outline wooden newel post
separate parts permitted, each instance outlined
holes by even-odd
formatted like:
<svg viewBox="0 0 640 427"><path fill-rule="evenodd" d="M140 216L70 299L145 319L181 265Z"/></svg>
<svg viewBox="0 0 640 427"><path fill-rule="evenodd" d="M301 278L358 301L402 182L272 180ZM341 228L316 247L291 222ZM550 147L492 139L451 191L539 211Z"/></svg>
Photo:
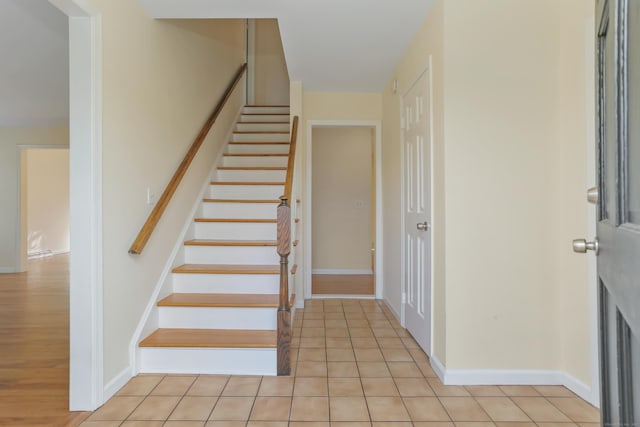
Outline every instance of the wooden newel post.
<svg viewBox="0 0 640 427"><path fill-rule="evenodd" d="M283 195L277 210L277 230L278 252L280 259L280 277L279 304L277 316L277 375L284 376L290 375L290 357L291 331L291 314L289 302L288 263L288 259L291 249L291 210L289 204L289 200Z"/></svg>

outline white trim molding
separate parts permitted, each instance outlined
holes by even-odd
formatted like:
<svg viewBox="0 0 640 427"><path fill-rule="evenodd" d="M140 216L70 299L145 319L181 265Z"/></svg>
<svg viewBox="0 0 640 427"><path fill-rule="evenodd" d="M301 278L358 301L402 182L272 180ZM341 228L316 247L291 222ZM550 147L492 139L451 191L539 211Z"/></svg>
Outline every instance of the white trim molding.
<svg viewBox="0 0 640 427"><path fill-rule="evenodd" d="M102 206L102 40L101 15L85 0L48 0L69 17L69 21L70 141L70 303L69 410L74 411L95 409L104 403L103 303Z"/></svg>
<svg viewBox="0 0 640 427"><path fill-rule="evenodd" d="M105 401L109 399L115 395L134 375L134 371L131 367L127 367L119 373L106 384L104 388L104 397Z"/></svg>
<svg viewBox="0 0 640 427"><path fill-rule="evenodd" d="M563 385L580 397L595 406L599 407L599 402L594 401L592 388L574 377L565 371L557 370L480 369L449 369L444 366L437 357L432 355L430 359L430 363L434 371L444 385L465 385L469 386L476 385Z"/></svg>

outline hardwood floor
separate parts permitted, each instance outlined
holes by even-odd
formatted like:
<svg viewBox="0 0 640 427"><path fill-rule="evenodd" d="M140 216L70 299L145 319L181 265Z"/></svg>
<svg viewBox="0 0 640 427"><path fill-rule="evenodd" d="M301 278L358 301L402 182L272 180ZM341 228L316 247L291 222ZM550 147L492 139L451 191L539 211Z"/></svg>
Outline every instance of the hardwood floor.
<svg viewBox="0 0 640 427"><path fill-rule="evenodd" d="M69 255L58 255L52 257L29 261L29 272L16 274L0 274L0 425L23 426L61 426L78 425L88 414L68 412L69 363Z"/></svg>
<svg viewBox="0 0 640 427"><path fill-rule="evenodd" d="M314 274L312 277L312 294L325 295L374 295L375 291L374 284L374 275L318 275Z"/></svg>

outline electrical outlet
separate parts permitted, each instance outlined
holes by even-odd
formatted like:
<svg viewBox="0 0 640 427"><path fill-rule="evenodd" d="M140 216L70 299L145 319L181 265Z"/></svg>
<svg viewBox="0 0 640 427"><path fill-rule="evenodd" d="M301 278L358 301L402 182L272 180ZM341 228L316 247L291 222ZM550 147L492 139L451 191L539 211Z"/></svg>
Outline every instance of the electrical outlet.
<svg viewBox="0 0 640 427"><path fill-rule="evenodd" d="M355 200L354 202L354 206L359 209L361 209L365 207L366 205L365 201L361 200Z"/></svg>

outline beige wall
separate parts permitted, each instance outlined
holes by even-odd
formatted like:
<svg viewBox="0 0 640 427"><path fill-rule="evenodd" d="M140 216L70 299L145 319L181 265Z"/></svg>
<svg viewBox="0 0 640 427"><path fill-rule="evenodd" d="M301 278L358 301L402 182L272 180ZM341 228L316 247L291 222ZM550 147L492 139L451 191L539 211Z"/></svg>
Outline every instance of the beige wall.
<svg viewBox="0 0 640 427"><path fill-rule="evenodd" d="M36 254L50 251L54 253L63 253L69 251L69 149L28 149L23 153L26 157L26 194L22 194L27 199L27 254Z"/></svg>
<svg viewBox="0 0 640 427"><path fill-rule="evenodd" d="M187 173L142 255L134 256L128 254L128 249L152 207L146 204L147 187L156 194L160 194L245 57L245 29L243 20L154 20L147 15L135 1L90 0L101 13L102 24L103 74L103 200L104 376L106 384L130 366L129 344L172 250L242 103L244 81L239 85Z"/></svg>
<svg viewBox="0 0 640 427"><path fill-rule="evenodd" d="M312 262L313 270L348 270L371 271L372 217L371 213L372 165L373 129L358 127L319 127L312 130Z"/></svg>
<svg viewBox="0 0 640 427"><path fill-rule="evenodd" d="M255 19L254 67L254 105L289 105L289 77L277 19Z"/></svg>
<svg viewBox="0 0 640 427"><path fill-rule="evenodd" d="M594 1L562 1L557 6L560 13L556 13L558 74L556 82L557 108L556 125L558 129L555 140L553 160L554 176L558 177L553 186L557 210L552 239L557 301L556 308L556 339L561 352L561 368L589 384L588 372L590 368L587 347L590 339L589 330L585 327L590 319L588 291L589 278L585 267L586 257L572 252L570 240L584 236L592 238L588 231L589 225L586 211L595 212L595 206L586 204L586 189L596 185L595 177L589 178L589 171L595 176L595 165L588 163L588 151L595 153L595 111L593 91L594 86L595 55L593 42L594 14ZM570 20L565 20L566 16L575 16Z"/></svg>
<svg viewBox="0 0 640 427"><path fill-rule="evenodd" d="M444 50L444 1L438 0L434 4L428 16L395 71L393 77L386 86L383 93L383 140L382 165L384 209L383 213L384 229L384 298L398 315L401 310L401 233L401 181L402 177L400 128L401 106L401 98L428 67L431 58L433 137L432 141L434 202L433 206L434 214L432 221L432 240L434 249L433 282L433 303L434 309L433 352L441 361L446 359L445 335L446 331L445 308L445 267L444 164ZM397 80L398 87L397 92L393 93L393 79Z"/></svg>
<svg viewBox="0 0 640 427"><path fill-rule="evenodd" d="M554 181L550 168L554 135L556 58L549 2L529 1L514 3L508 0L481 0L447 3L445 9L445 108L446 134L445 151L447 319L447 367L452 368L543 369L558 366L558 353L554 340L554 278L548 240L554 209L549 193ZM488 26L500 31L477 31ZM505 341L513 351L504 352ZM469 242L482 242L480 247Z"/></svg>
<svg viewBox="0 0 640 427"><path fill-rule="evenodd" d="M310 121L377 121L382 119L382 95L378 93L304 92L303 82L291 82L291 113L300 115L300 121L298 139L297 162L296 166L299 173L301 197L302 202L299 206L299 216L304 222L308 200L304 191L307 187L306 171L307 153L307 134ZM299 295L303 295L304 282L299 279L307 277L306 267L302 262L304 254L299 252L299 266L296 285ZM307 239L307 225L303 222L300 228L302 243Z"/></svg>
<svg viewBox="0 0 640 427"><path fill-rule="evenodd" d="M446 193L447 367L454 368L478 367L508 369L542 369L565 368L576 378L588 384L588 341L576 337L588 337L586 286L575 294L575 305L571 311L583 319L561 333L557 292L568 283L586 283L586 258L570 255L570 236L559 237L556 231L572 223L565 231L582 235L586 229L587 207L582 198L587 187L585 132L591 113L584 107L588 87L584 76L589 64L580 53L568 61L567 52L585 52L585 22L594 9L581 0L565 1L561 11L557 1L466 0L446 4L445 13L446 36L445 41ZM564 363L558 341L570 339L577 349L575 360ZM580 84L561 90L572 74ZM566 26L579 29L577 35L567 36ZM568 264L558 264L558 253L570 260ZM564 119L569 110L576 110L569 124ZM577 195L568 199L559 194L573 192ZM505 341L515 351L504 352ZM469 242L483 242L480 249ZM491 27L500 31L480 31Z"/></svg>
<svg viewBox="0 0 640 427"><path fill-rule="evenodd" d="M305 121L314 120L380 120L382 117L382 98L380 93L342 93L328 92L324 93L316 92L305 92L303 109Z"/></svg>
<svg viewBox="0 0 640 427"><path fill-rule="evenodd" d="M399 83L398 95L391 94L391 81L384 92L384 206L393 206L400 185L399 96L431 55L433 79L435 216L433 222L435 256L434 273L434 354L450 369L562 369L586 384L590 385L588 299L586 258L570 253L571 235L585 236L587 215L584 192L587 187L587 131L593 112L589 99L592 89L591 52L586 52L586 29L593 13L593 2L578 0L557 1L461 0L437 2L395 74ZM385 247L392 247L386 254L397 254L399 228L398 211L385 209ZM385 256L385 283L399 277L399 260ZM384 294L392 306L399 305L400 288L387 287Z"/></svg>
<svg viewBox="0 0 640 427"><path fill-rule="evenodd" d="M0 272L9 272L22 271L27 266L24 258L19 256L21 239L20 226L21 222L26 225L26 217L21 221L18 215L21 210L19 205L20 201L20 190L21 175L19 146L50 145L64 147L69 147L69 129L65 125L57 127L0 127L0 197L2 201L0 205L0 250ZM23 251L26 257L26 247Z"/></svg>

